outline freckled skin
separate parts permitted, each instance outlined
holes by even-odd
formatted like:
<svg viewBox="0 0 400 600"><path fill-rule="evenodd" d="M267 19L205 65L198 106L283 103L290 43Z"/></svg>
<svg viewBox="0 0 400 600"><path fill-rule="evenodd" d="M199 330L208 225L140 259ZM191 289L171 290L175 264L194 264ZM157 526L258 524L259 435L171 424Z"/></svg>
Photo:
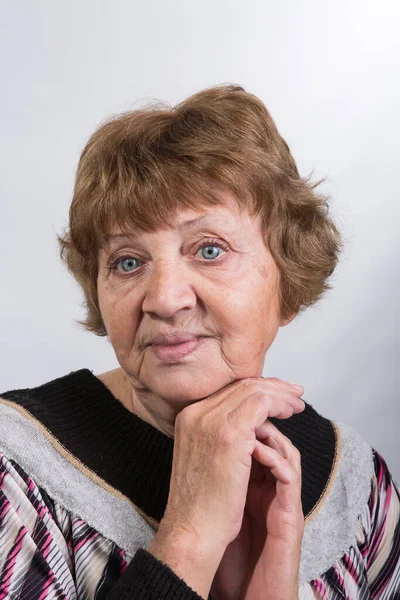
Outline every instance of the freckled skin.
<svg viewBox="0 0 400 600"><path fill-rule="evenodd" d="M142 418L172 436L175 416L186 405L213 393L237 379L261 376L265 355L275 338L279 328L289 323L295 315L283 322L279 319L277 266L264 242L260 216L253 218L246 212L241 214L231 195L225 191L222 204L196 210L184 209L176 215L175 225L206 213L210 216L210 223L195 230L161 229L154 232L141 234L137 241L122 240L114 244L109 252L102 248L99 254L98 292L100 308L108 335L121 368L114 373L113 384L124 404ZM174 364L164 363L157 358L150 347L144 348L144 343L158 333L180 329L211 336L193 352ZM121 258L128 256L139 259L131 271L109 271L106 267L110 255ZM214 244L206 238L220 240L228 245L228 249L216 250L216 258L208 258L201 246ZM111 233L120 233L116 226Z"/></svg>

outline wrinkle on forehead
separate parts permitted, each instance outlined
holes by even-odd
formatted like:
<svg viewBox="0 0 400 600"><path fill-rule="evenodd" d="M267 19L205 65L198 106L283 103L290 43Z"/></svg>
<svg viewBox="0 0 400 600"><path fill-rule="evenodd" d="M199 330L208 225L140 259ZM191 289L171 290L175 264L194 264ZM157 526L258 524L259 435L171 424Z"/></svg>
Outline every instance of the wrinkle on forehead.
<svg viewBox="0 0 400 600"><path fill-rule="evenodd" d="M233 235L239 230L243 231L243 218L248 221L258 219L260 232L263 236L260 214L255 216L238 205L236 200L229 194L222 199L220 204L214 206L214 210L211 205L199 204L199 210L184 208L175 212L169 222L149 231L141 229L127 221L123 224L115 222L111 224L107 232L104 236L103 246L106 247L119 239L126 238L132 241L138 240L144 233L153 234L158 231L175 230L180 233L197 229L210 227L221 226L228 235ZM188 216L193 218L187 219Z"/></svg>

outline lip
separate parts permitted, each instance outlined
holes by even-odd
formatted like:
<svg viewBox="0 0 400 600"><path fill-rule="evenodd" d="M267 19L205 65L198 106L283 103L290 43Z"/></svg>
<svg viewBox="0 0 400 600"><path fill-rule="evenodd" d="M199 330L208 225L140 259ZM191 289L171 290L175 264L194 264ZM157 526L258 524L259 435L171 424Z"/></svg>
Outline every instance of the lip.
<svg viewBox="0 0 400 600"><path fill-rule="evenodd" d="M160 361L171 363L180 361L185 357L190 354L208 338L203 336L197 337L192 336L190 340L181 343L157 344L153 344L150 346L157 357Z"/></svg>
<svg viewBox="0 0 400 600"><path fill-rule="evenodd" d="M180 344L192 341L201 337L205 337L201 333L197 334L181 330L179 330L166 334L160 334L154 337L147 345L151 345L155 346L162 345L164 346L174 344L172 345Z"/></svg>

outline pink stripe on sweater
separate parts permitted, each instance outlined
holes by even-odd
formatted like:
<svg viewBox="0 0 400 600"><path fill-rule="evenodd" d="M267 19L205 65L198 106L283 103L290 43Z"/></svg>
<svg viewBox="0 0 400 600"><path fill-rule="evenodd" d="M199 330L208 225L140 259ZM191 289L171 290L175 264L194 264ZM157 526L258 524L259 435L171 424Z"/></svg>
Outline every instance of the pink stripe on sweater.
<svg viewBox="0 0 400 600"><path fill-rule="evenodd" d="M49 578L46 582L43 588L43 590L38 599L39 600L45 600L45 599L48 595L49 590L48 589L49 587L53 582L55 578L54 573L51 571L49 574Z"/></svg>
<svg viewBox="0 0 400 600"><path fill-rule="evenodd" d="M11 554L7 559L7 564L9 560L10 561L7 565L7 569L8 573L7 577L4 581L4 585L0 589L0 600L6 599L9 591L10 584L15 567L19 553L23 544L23 540L28 530L24 527L22 527L15 541L15 545Z"/></svg>
<svg viewBox="0 0 400 600"><path fill-rule="evenodd" d="M99 536L99 533L97 531L93 531L80 541L75 547L75 552L77 552L81 546L92 539L94 539Z"/></svg>

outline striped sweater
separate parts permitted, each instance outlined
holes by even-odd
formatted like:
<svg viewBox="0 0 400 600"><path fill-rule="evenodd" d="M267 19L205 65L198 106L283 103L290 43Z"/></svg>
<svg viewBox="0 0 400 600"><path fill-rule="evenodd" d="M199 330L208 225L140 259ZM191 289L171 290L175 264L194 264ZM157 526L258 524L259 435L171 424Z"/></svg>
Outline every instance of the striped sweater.
<svg viewBox="0 0 400 600"><path fill-rule="evenodd" d="M198 600L199 596L168 568L146 551L156 532L167 502L172 463L173 441L128 411L89 369L81 369L35 388L10 391L0 394L0 600L90 600ZM306 402L306 410L286 420L271 419L302 453L302 503L305 522L299 577L299 600L373 599L394 600L400 597L400 493L382 456L347 425L325 419Z"/></svg>

